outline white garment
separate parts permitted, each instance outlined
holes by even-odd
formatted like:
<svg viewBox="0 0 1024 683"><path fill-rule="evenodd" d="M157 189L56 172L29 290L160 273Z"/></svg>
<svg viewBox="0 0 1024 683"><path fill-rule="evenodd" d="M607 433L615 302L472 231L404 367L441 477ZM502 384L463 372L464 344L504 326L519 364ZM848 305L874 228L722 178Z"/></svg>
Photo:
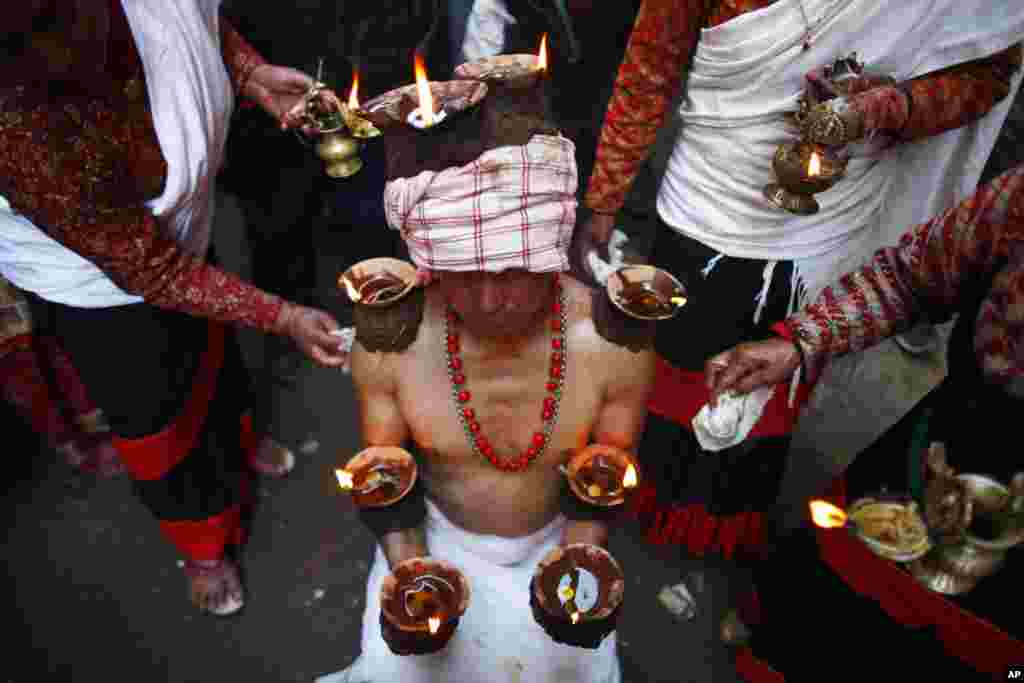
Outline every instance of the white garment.
<svg viewBox="0 0 1024 683"><path fill-rule="evenodd" d="M475 0L467 21L465 37L462 46L462 58L459 63L469 62L501 54L504 49L506 26L517 23L515 17L509 13L503 0Z"/></svg>
<svg viewBox="0 0 1024 683"><path fill-rule="evenodd" d="M379 586L390 570L382 552L378 547L368 581L366 607L363 621L362 654L348 669L316 679L321 683L619 683L620 675L614 633L610 634L595 651L555 643L534 620L529 603L529 585L538 562L557 545L566 520L561 517L528 537L510 538L473 534L454 525L428 499L425 528L428 547L432 555L444 559L460 569L469 581L471 597L468 608L446 648L438 653L405 657L393 655L379 633Z"/></svg>
<svg viewBox="0 0 1024 683"><path fill-rule="evenodd" d="M930 217L938 205L950 201L940 186L973 189L1010 103L965 129L946 133L924 143L904 144L875 158L855 149L844 177L829 191L816 195L822 210L813 216L794 216L771 205L762 195L763 187L774 180L771 164L777 145L797 139L782 116L796 109L806 72L854 51L870 68L903 80L994 53L1024 39L1024 2L992 2L988 0L934 0L896 3L873 0L781 0L703 31L690 71L686 98L679 112L683 123L656 202L662 219L677 230L728 256L766 260L795 259L811 297L834 275L843 258L879 247L882 226L901 232ZM801 3L813 32L812 49L803 51L805 28Z"/></svg>
<svg viewBox="0 0 1024 683"><path fill-rule="evenodd" d="M771 397L776 385L766 386L744 395L736 395L731 392L727 392L720 396L716 406L705 404L691 422L696 437L701 447L705 450L715 452L731 447L742 442L747 436L759 420L767 403Z"/></svg>
<svg viewBox="0 0 1024 683"><path fill-rule="evenodd" d="M156 134L168 169L163 193L146 204L163 229L188 253L203 257L208 249L214 209L214 178L221 164L234 97L220 48L219 31L219 0L121 0L143 65ZM106 307L142 302L141 298L123 291L89 261L57 242L18 213L0 196L0 273L21 289L30 291L49 301L83 308Z"/></svg>

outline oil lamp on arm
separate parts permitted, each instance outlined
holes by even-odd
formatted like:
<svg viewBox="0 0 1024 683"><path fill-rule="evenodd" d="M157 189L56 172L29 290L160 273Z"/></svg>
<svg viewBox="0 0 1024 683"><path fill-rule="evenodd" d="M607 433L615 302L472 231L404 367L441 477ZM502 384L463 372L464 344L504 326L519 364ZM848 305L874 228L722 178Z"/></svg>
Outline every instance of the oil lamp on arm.
<svg viewBox="0 0 1024 683"><path fill-rule="evenodd" d="M370 447L358 453L350 459L344 468L335 469L334 473L340 490L351 495L356 506L376 508L389 506L397 503L408 494L416 483L418 472L415 460L406 450L395 447Z"/></svg>
<svg viewBox="0 0 1024 683"><path fill-rule="evenodd" d="M443 649L454 633L462 616L468 607L470 596L470 586L462 572L449 563L429 557L415 557L398 564L382 582L380 596L382 629L387 632L388 645L397 654L428 654Z"/></svg>

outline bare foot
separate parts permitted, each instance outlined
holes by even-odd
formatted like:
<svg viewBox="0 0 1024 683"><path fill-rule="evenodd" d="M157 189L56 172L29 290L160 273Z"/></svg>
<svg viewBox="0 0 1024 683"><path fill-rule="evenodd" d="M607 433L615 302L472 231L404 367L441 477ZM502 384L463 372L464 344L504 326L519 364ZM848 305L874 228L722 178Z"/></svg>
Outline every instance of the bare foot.
<svg viewBox="0 0 1024 683"><path fill-rule="evenodd" d="M273 477L282 477L286 475L295 467L295 457L291 450L285 447L268 436L264 436L256 450L249 458L249 464L252 469L261 474Z"/></svg>
<svg viewBox="0 0 1024 683"><path fill-rule="evenodd" d="M209 561L200 561L188 560L185 564L185 571L190 580L190 600L199 609L217 616L227 616L237 612L244 606L244 593L236 567L229 559Z"/></svg>

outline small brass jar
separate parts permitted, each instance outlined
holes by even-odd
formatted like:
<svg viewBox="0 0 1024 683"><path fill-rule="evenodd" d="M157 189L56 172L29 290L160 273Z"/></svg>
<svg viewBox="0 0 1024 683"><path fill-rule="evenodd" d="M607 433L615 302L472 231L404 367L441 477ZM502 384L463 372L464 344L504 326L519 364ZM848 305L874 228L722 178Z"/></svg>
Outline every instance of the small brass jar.
<svg viewBox="0 0 1024 683"><path fill-rule="evenodd" d="M778 147L772 165L777 181L766 186L763 195L773 204L791 213L802 215L813 215L821 209L813 195L829 190L843 175L848 161L838 156L828 148L820 145L802 141L800 142L783 144Z"/></svg>

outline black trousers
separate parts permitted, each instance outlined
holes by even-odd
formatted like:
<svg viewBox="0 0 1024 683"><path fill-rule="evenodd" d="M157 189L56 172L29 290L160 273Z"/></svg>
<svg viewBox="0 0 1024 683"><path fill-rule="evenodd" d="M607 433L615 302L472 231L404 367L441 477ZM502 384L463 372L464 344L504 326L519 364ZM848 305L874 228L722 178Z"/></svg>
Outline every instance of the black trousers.
<svg viewBox="0 0 1024 683"><path fill-rule="evenodd" d="M688 303L676 318L658 323L655 347L659 356L673 367L689 372L691 381L669 388L681 398L703 390L703 369L708 358L740 343L772 337L770 326L786 317L791 291L792 261L777 261L759 321L754 323L758 294L762 291L767 261L721 257L705 276L704 271L718 253L694 239L683 236L659 220L651 262L676 276L688 290ZM729 514L770 508L776 500L791 439L788 435L751 439L712 455L702 450L688 421L680 422L650 413L639 449L646 468L651 468L661 501L667 504L705 503L713 514ZM655 383L669 381L660 376Z"/></svg>
<svg viewBox="0 0 1024 683"><path fill-rule="evenodd" d="M234 520L241 498L244 468L240 438L240 421L248 392L248 380L232 333L222 329L223 351L219 368L210 374L211 326L208 321L144 304L87 310L53 303L28 295L33 318L40 331L60 338L96 405L104 411L142 503L156 516L174 544L186 555L200 560L218 556L216 545L227 543L226 516ZM195 423L199 429L185 442L187 415L203 415ZM200 395L204 388L212 390L212 400L197 402L192 395Z"/></svg>

